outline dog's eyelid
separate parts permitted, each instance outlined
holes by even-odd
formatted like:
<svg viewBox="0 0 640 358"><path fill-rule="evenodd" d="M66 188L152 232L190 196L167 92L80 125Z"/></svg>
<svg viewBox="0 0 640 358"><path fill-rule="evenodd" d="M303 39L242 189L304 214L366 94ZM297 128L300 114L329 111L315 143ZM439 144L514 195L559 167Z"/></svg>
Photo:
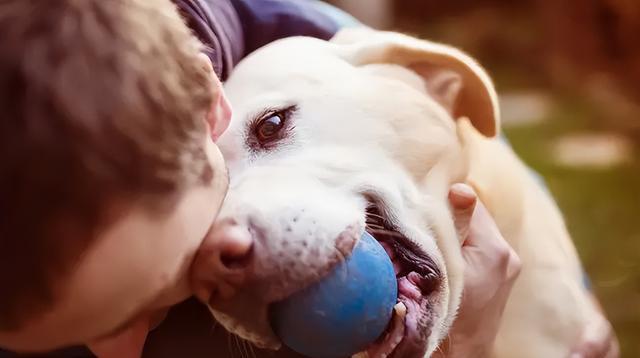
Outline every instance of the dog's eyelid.
<svg viewBox="0 0 640 358"><path fill-rule="evenodd" d="M276 147L284 140L289 138L294 127L290 120L293 114L298 110L298 106L294 104L277 107L271 107L265 108L252 117L252 119L247 122L247 126L245 132L246 144L251 151L256 152L266 150L270 150ZM267 141L258 137L260 137L257 133L262 123L274 116L277 116L283 122L277 133L278 137L271 138Z"/></svg>
<svg viewBox="0 0 640 358"><path fill-rule="evenodd" d="M276 106L268 107L263 109L251 116L251 120L247 121L250 126L254 126L259 121L268 117L279 114L284 114L285 120L293 113L298 109L297 105L293 104L288 104L290 105Z"/></svg>
<svg viewBox="0 0 640 358"><path fill-rule="evenodd" d="M291 104L277 107L275 106L263 108L263 109L249 116L249 120L246 121L246 129L247 137L250 136L253 129L260 121L274 115L283 114L283 118L286 122L292 114L298 110L297 105Z"/></svg>

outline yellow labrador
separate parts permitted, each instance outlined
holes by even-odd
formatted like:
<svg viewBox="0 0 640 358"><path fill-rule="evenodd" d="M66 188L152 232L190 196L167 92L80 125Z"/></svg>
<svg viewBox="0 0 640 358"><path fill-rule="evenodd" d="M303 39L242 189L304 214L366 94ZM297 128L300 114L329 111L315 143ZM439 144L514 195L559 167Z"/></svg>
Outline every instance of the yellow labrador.
<svg viewBox="0 0 640 358"><path fill-rule="evenodd" d="M280 40L257 51L240 63L225 87L235 112L231 126L218 143L228 163L231 185L217 225L234 225L249 231L255 241L251 261L247 266L243 283L228 283L236 294L232 300L214 300L209 304L214 315L227 329L262 347L277 348L281 345L268 324L269 305L314 282L348 254L363 230L371 230L387 249L395 264L399 286L399 300L407 309L397 311L396 320L401 323L390 325L386 340L376 346L377 356L424 357L433 353L455 319L463 288L463 269L459 243L447 202L448 187L455 182L471 183L496 220L504 236L520 256L524 266L510 298L495 346L495 357L566 357L586 321L596 312L583 286L581 269L577 254L553 199L537 184L519 158L495 136L500 131L497 97L490 78L474 60L455 48L398 34L364 29L344 30L329 42L303 37Z"/></svg>

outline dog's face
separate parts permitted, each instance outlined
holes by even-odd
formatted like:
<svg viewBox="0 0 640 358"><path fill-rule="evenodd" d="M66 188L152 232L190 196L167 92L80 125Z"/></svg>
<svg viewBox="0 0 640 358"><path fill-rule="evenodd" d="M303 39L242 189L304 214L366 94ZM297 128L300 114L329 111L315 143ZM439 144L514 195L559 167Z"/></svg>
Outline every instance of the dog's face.
<svg viewBox="0 0 640 358"><path fill-rule="evenodd" d="M240 64L224 88L235 112L231 126L218 142L229 168L230 187L217 223L231 222L249 231L254 241L251 262L246 268L240 283L230 283L236 293L232 299L214 299L209 302L213 313L227 329L260 346L277 348L280 344L269 326L269 305L284 298L318 280L349 253L364 230L371 232L385 247L395 265L399 287L399 299L407 308L406 315L390 327L385 340L369 348L371 352L386 353L401 357L419 357L431 353L446 333L455 315L462 288L462 267L458 240L446 201L446 192L451 181L463 179L465 174L464 153L458 134L459 124L452 117L467 116L482 133L493 136L496 126L495 95L483 72L467 57L452 49L396 34L353 30L341 34L331 42L302 38L284 39L257 51Z"/></svg>

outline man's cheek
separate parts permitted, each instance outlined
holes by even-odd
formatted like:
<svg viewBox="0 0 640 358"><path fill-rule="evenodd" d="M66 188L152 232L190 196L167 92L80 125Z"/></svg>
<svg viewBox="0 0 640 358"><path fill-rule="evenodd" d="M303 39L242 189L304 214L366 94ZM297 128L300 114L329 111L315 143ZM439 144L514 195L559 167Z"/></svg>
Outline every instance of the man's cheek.
<svg viewBox="0 0 640 358"><path fill-rule="evenodd" d="M88 344L89 349L97 356L103 358L137 358L141 356L146 338L151 324L149 317L141 318L134 322L129 326L113 335L98 339Z"/></svg>

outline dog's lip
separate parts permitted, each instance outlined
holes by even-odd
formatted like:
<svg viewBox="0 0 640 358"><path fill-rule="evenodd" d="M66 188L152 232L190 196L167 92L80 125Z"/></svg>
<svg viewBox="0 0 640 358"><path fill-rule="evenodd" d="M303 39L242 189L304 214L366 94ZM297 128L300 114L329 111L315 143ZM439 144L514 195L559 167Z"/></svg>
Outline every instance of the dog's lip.
<svg viewBox="0 0 640 358"><path fill-rule="evenodd" d="M392 352L383 354L398 357L423 357L426 351L432 323L433 303L442 281L442 274L436 263L416 244L398 230L396 225L385 215L378 204L371 204L367 209L367 231L378 240L385 249L393 262L398 282L398 302L405 306L406 312L402 324L398 324L395 319L396 313L392 322L381 338L370 346L367 350L369 358L375 356L377 352ZM398 336L402 337L399 341Z"/></svg>
<svg viewBox="0 0 640 358"><path fill-rule="evenodd" d="M379 241L388 253L392 261L401 263L403 266L397 276L406 276L411 272L415 272L426 278L437 280L443 276L439 267L432 257L425 252L419 246L400 231L397 227L383 212L380 208L379 204L370 204L366 211L366 231Z"/></svg>
<svg viewBox="0 0 640 358"><path fill-rule="evenodd" d="M416 273L412 273L398 280L399 299L406 307L406 315L405 319L404 336L391 355L392 357L413 358L424 357L427 349L427 345L431 331L433 308L432 301L435 296L432 294L427 295L423 294L415 283L415 279L410 276Z"/></svg>
<svg viewBox="0 0 640 358"><path fill-rule="evenodd" d="M433 292L429 294L424 294L420 287L421 276L414 271L406 276L398 278L398 304L402 304L405 312L402 318L397 317L398 311L394 309L393 317L388 327L379 339L366 348L364 357L373 358L397 357L402 358L417 358L424 357L426 353L433 323L434 307L436 296ZM360 357L360 354L353 357Z"/></svg>

